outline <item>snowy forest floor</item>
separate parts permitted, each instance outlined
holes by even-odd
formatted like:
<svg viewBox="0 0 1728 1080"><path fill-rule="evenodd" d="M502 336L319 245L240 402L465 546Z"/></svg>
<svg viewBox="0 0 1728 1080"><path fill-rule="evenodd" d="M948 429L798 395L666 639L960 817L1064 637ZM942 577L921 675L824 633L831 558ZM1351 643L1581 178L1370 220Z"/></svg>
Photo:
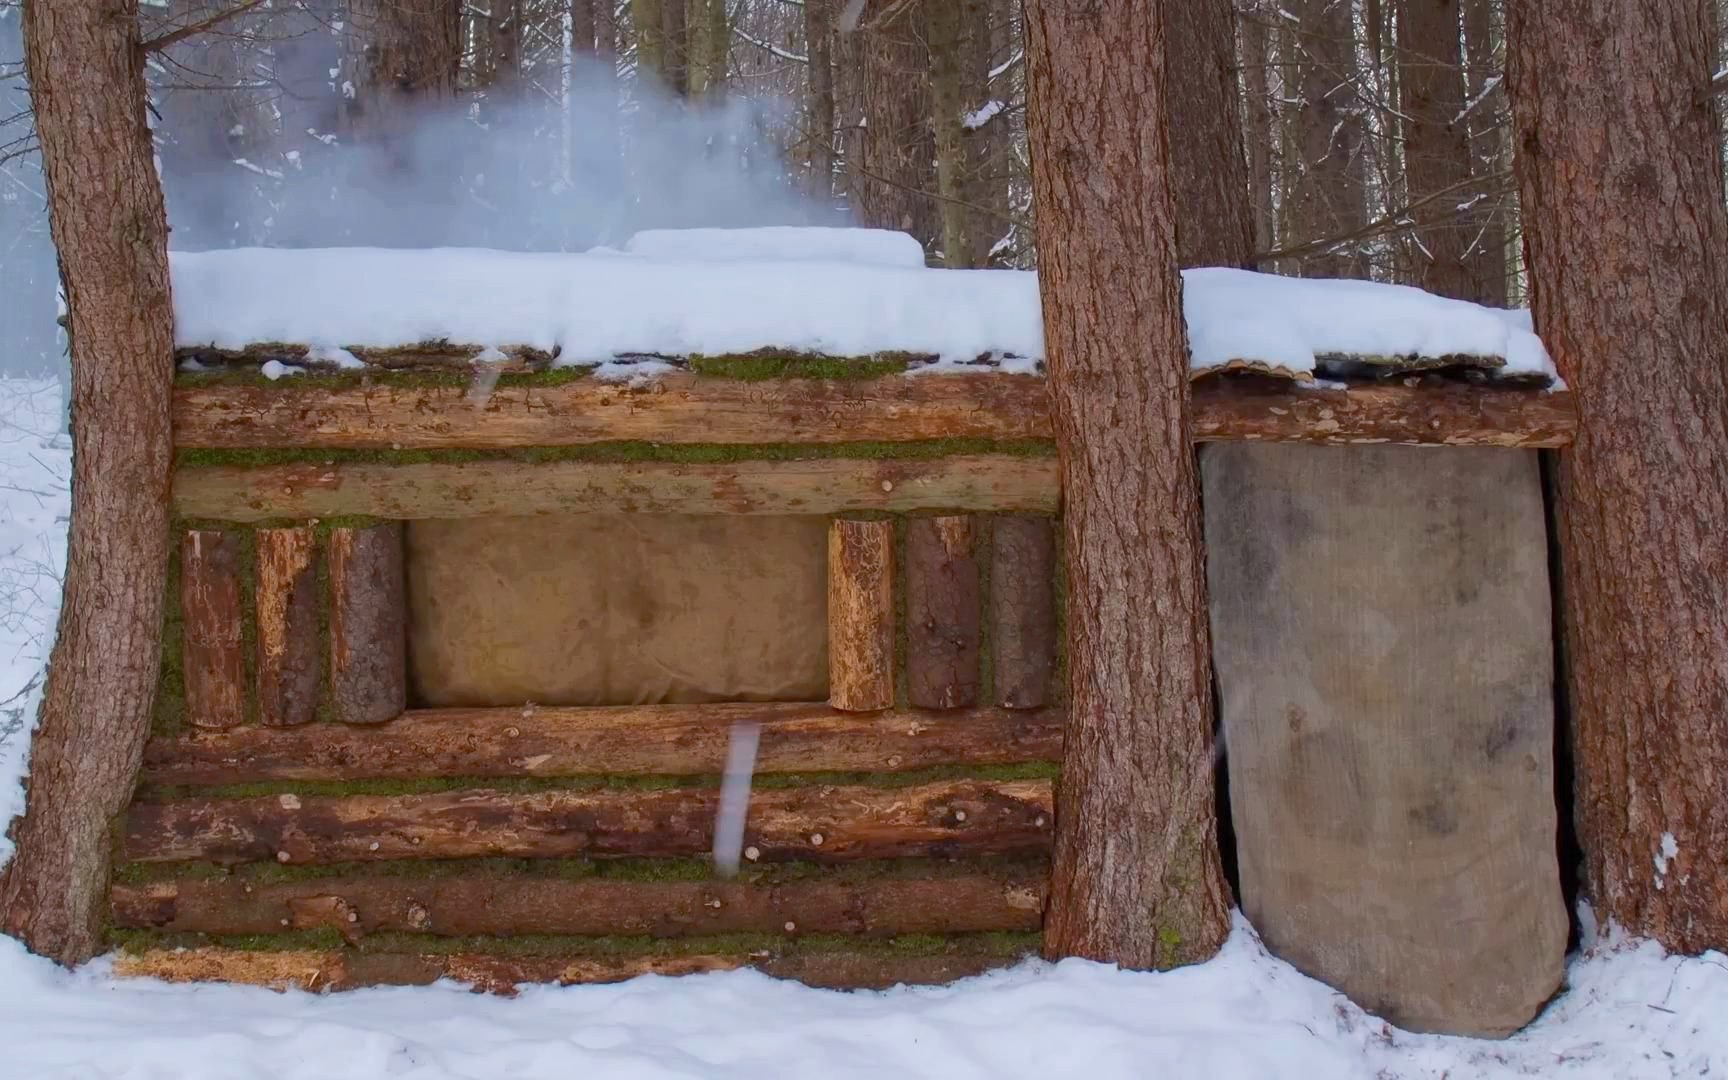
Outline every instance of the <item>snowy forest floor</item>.
<svg viewBox="0 0 1728 1080"><path fill-rule="evenodd" d="M851 994L812 990L749 972L638 980L610 987L527 988L515 1000L478 995L454 986L317 994L113 979L104 960L70 974L0 938L0 1074L25 1080L112 1078L176 1080L575 1077L639 1080L681 1078L942 1077L946 1080L1079 1077L1328 1078L1439 1078L1547 1076L1613 1078L1728 1076L1728 956L1679 959L1610 935L1571 961L1567 989L1529 1029L1503 1043L1413 1035L1390 1027L1267 954L1241 919L1223 954L1206 964L1165 974L1126 973L1076 960L1054 965L1033 962L948 987ZM62 412L54 380L0 379L0 821L22 808L20 779L57 609L69 500L70 450L54 433Z"/></svg>

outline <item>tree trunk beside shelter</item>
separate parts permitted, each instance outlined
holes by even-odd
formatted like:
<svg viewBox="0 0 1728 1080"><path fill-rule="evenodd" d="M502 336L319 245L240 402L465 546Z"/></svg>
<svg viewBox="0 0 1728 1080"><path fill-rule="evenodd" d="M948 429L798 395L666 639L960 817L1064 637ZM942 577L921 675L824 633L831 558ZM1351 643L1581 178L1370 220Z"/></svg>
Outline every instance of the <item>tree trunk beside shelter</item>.
<svg viewBox="0 0 1728 1080"><path fill-rule="evenodd" d="M38 727L31 742L26 812L13 829L17 849L0 882L0 925L34 951L71 965L98 952L107 900L111 824L130 798L148 731L158 669L169 551L170 402L173 365L166 220L147 124L137 0L32 0L24 6L26 57L48 191L50 218L67 298L72 356L73 510L60 619Z"/></svg>
<svg viewBox="0 0 1728 1080"><path fill-rule="evenodd" d="M1165 101L1165 3L1126 5L1107 18L1073 0L1031 0L1027 6L1030 136L1051 395L1065 491L1070 701L1045 939L1048 956L1076 955L1142 969L1204 960L1218 950L1228 931L1227 902L1215 832L1209 642L1199 518L1199 490L1189 432L1189 384L1165 118L1151 103Z"/></svg>
<svg viewBox="0 0 1728 1080"><path fill-rule="evenodd" d="M1508 6L1509 76L1535 323L1578 401L1582 420L1576 444L1558 455L1557 511L1579 839L1584 852L1584 886L1598 916L1680 952L1728 947L1728 618L1728 223L1709 87L1712 25L1709 0L1525 0Z"/></svg>

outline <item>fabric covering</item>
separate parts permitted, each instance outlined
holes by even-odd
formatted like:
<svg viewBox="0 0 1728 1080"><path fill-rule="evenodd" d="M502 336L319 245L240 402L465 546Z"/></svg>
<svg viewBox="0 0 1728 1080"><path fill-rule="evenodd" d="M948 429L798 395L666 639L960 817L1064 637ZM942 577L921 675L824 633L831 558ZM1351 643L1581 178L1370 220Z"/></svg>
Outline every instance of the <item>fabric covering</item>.
<svg viewBox="0 0 1728 1080"><path fill-rule="evenodd" d="M1274 952L1403 1028L1499 1036L1525 1025L1560 985L1568 927L1557 865L1553 763L1553 662L1544 511L1536 453L1495 449L1218 444L1202 453L1212 629L1244 910Z"/></svg>
<svg viewBox="0 0 1728 1080"><path fill-rule="evenodd" d="M422 706L578 705L688 703L725 700L826 700L826 519L818 517L615 515L415 521L407 529L410 665L415 703Z"/></svg>

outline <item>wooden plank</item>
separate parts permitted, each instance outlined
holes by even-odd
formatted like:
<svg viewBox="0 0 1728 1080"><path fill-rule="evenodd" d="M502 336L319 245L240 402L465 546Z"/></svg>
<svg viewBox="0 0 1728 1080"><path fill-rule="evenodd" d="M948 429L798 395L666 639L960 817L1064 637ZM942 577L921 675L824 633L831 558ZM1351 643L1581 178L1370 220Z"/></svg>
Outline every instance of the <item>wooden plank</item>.
<svg viewBox="0 0 1728 1080"><path fill-rule="evenodd" d="M113 887L113 920L122 927L223 935L276 933L285 930L335 929L353 941L373 932L420 932L451 936L557 934L673 937L728 933L893 935L1038 930L1041 920L1045 874L1031 870L997 876L978 874L926 878L794 881L763 885L721 881L671 881L573 880L479 875L418 880L399 877L347 877L286 883L256 883L242 879L172 881Z"/></svg>
<svg viewBox="0 0 1728 1080"><path fill-rule="evenodd" d="M731 728L742 721L761 725L755 768L758 773L841 772L894 772L952 765L1002 765L1061 760L1061 716L1058 711L961 710L939 713L892 710L866 714L838 711L819 703L722 703L701 705L411 710L385 725L364 727L322 723L290 731L245 728L154 739L147 745L142 775L145 784L188 785L280 781L606 775L713 775L723 770Z"/></svg>
<svg viewBox="0 0 1728 1080"><path fill-rule="evenodd" d="M892 521L836 519L830 523L828 551L828 611L829 703L836 709L848 711L884 710L894 705L894 529Z"/></svg>
<svg viewBox="0 0 1728 1080"><path fill-rule="evenodd" d="M288 465L183 467L175 472L174 509L182 515L233 521L363 515L399 519L610 512L701 514L829 514L853 511L886 511L998 509L1055 510L1060 495L1057 460L1052 456L962 455L933 459L859 459L749 460L710 464L663 462L532 462L508 459L462 462L292 464Z"/></svg>
<svg viewBox="0 0 1728 1080"><path fill-rule="evenodd" d="M975 374L847 380L779 379L754 382L680 374L664 376L638 388L588 379L552 385L499 385L477 409L464 386L411 386L383 376L366 384L345 387L222 385L178 387L174 393L176 445L218 449L297 447L370 449L497 448L575 445L607 441L730 444L908 441L945 438L1046 439L1051 437L1044 380L1028 375Z"/></svg>
<svg viewBox="0 0 1728 1080"><path fill-rule="evenodd" d="M256 584L258 659L258 690L260 723L269 726L292 726L307 723L315 717L322 685L322 670L314 532L310 527L263 529L257 531Z"/></svg>
<svg viewBox="0 0 1728 1080"><path fill-rule="evenodd" d="M1543 448L1571 445L1577 429L1577 408L1570 392L1507 387L1492 387L1433 378L1412 377L1383 384L1352 385L1347 389L1302 388L1275 381L1214 376L1194 382L1191 415L1195 442L1236 441L1301 442L1326 444L1393 443L1423 445Z"/></svg>
<svg viewBox="0 0 1728 1080"><path fill-rule="evenodd" d="M477 991L509 995L524 984L584 985L617 982L648 974L675 976L752 967L771 976L832 989L884 989L897 985L938 985L1011 964L1015 957L980 951L897 954L888 950L764 954L562 957L550 956L369 952L348 949L267 951L207 946L189 949L154 948L117 954L112 969L116 976L152 978L179 983L215 981L272 988L339 991L370 986L426 985L444 978L465 983Z"/></svg>
<svg viewBox="0 0 1728 1080"><path fill-rule="evenodd" d="M182 536L180 552L180 599L182 626L182 654L187 722L199 728L220 729L243 723L246 711L246 673L238 542L230 533L213 530L188 530Z"/></svg>
<svg viewBox="0 0 1728 1080"><path fill-rule="evenodd" d="M328 573L331 593L329 642L332 698L337 720L353 724L378 724L400 716L406 705L406 603L401 522L366 527L331 529L328 542Z"/></svg>
<svg viewBox="0 0 1728 1080"><path fill-rule="evenodd" d="M583 379L555 386L500 386L478 410L463 386L406 386L385 376L354 387L186 385L175 390L175 440L183 448L232 449L286 447L378 449L493 448L576 445L612 441L735 444L914 440L939 438L1052 439L1044 380L1020 375L968 374L855 380L788 379L753 382L672 374L635 389ZM1464 383L1426 375L1339 390L1302 387L1278 380L1210 374L1192 385L1195 441L1397 442L1418 444L1547 447L1569 445L1576 431L1576 407L1570 392Z"/></svg>
<svg viewBox="0 0 1728 1080"><path fill-rule="evenodd" d="M148 862L199 860L227 863L268 860L297 864L498 856L515 857L699 856L710 851L719 791L706 788L591 792L581 791L501 792L486 789L393 796L274 796L133 803L126 814L123 847L127 860ZM831 862L873 858L1043 854L1049 845L1052 787L1048 780L995 781L959 780L899 788L847 787L758 788L751 796L744 854L748 861L807 859Z"/></svg>
<svg viewBox="0 0 1728 1080"><path fill-rule="evenodd" d="M976 527L972 515L917 517L909 521L906 547L907 581L906 619L908 700L915 708L952 709L976 705L979 696L981 603L979 570L974 548Z"/></svg>
<svg viewBox="0 0 1728 1080"><path fill-rule="evenodd" d="M993 520L990 591L993 688L996 705L1011 709L1037 709L1051 702L1057 651L1055 520L1045 516L999 515Z"/></svg>

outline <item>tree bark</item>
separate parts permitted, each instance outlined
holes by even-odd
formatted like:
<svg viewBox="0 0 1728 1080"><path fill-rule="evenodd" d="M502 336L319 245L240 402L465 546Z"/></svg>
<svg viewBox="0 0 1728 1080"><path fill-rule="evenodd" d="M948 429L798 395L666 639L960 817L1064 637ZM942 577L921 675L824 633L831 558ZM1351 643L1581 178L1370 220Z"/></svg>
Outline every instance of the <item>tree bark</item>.
<svg viewBox="0 0 1728 1080"><path fill-rule="evenodd" d="M1050 388L1064 479L1070 698L1045 949L1050 956L1077 955L1139 968L1195 962L1215 954L1228 932L1228 909L1215 829L1208 627L1195 463L1190 444L1187 355L1181 305L1166 119L1146 103L1166 100L1165 3L1127 5L1107 19L1075 0L1032 0L1027 5L1030 140Z"/></svg>
<svg viewBox="0 0 1728 1080"><path fill-rule="evenodd" d="M1581 405L1577 445L1558 457L1556 504L1561 559L1563 620L1574 750L1577 830L1584 853L1584 885L1598 915L1681 953L1728 947L1728 600L1728 245L1728 213L1709 97L1711 24L1708 0L1546 0L1508 5L1509 76L1535 322Z"/></svg>
<svg viewBox="0 0 1728 1080"><path fill-rule="evenodd" d="M72 359L73 510L59 626L38 726L31 743L26 809L13 831L17 849L0 882L0 925L34 951L71 965L100 949L110 855L109 825L129 799L148 731L158 673L169 553L170 395L173 366L166 221L147 122L136 0L77 3L31 0L23 10L30 78L50 209L68 308Z"/></svg>
<svg viewBox="0 0 1728 1080"><path fill-rule="evenodd" d="M256 534L257 679L260 723L269 726L296 726L314 720L322 687L322 666L319 621L319 592L315 560L315 537L311 527L260 529Z"/></svg>
<svg viewBox="0 0 1728 1080"><path fill-rule="evenodd" d="M1271 16L1259 0L1247 0L1246 13L1238 18L1245 119L1244 141L1247 149L1249 190L1253 209L1253 252L1271 251L1276 242L1276 211L1274 203L1273 155L1275 134L1269 76L1271 56L1267 21Z"/></svg>
<svg viewBox="0 0 1728 1080"><path fill-rule="evenodd" d="M245 721L246 671L238 545L235 535L215 530L188 530L181 539L180 604L182 619L182 646L187 720L195 727L220 730Z"/></svg>
<svg viewBox="0 0 1728 1080"><path fill-rule="evenodd" d="M1050 701L1057 651L1057 622L1055 604L1056 565L1055 528L1052 518L1026 515L997 515L993 520L990 580L990 606L993 679L996 704L1001 708L1019 710L1039 709Z"/></svg>
<svg viewBox="0 0 1728 1080"><path fill-rule="evenodd" d="M1403 0L1398 12L1399 86L1407 201L1413 204L1429 200L1414 215L1416 224L1406 244L1406 275L1410 283L1445 297L1480 300L1477 277L1469 263L1470 221L1460 206L1469 203L1472 171L1467 127L1457 119L1465 107L1459 0ZM1456 197L1432 198L1441 191L1456 191Z"/></svg>
<svg viewBox="0 0 1728 1080"><path fill-rule="evenodd" d="M1508 169L1504 92L1494 81L1504 74L1495 46L1504 33L1498 28L1492 0L1464 0L1467 106L1470 113L1467 123L1471 150L1471 175L1484 186ZM1510 301L1509 295L1512 237L1507 223L1513 212L1509 199L1502 196L1487 199L1471 218L1475 252L1469 260L1474 300L1493 306L1506 306Z"/></svg>
<svg viewBox="0 0 1728 1080"><path fill-rule="evenodd" d="M1166 47L1170 65L1168 112L1171 184L1177 215L1177 240L1181 266L1246 267L1252 254L1253 227L1237 80L1232 0L1187 0L1169 7Z"/></svg>
<svg viewBox="0 0 1728 1080"><path fill-rule="evenodd" d="M804 0L804 25L807 59L807 77L806 136L809 148L807 186L810 195L825 205L832 199L835 161L836 102L834 80L834 0Z"/></svg>
<svg viewBox="0 0 1728 1080"><path fill-rule="evenodd" d="M228 864L258 861L300 865L407 859L613 857L696 857L711 852L720 792L714 787L636 791L575 791L507 792L483 789L403 795L312 796L278 795L231 799L192 799L133 803L125 816L124 852L128 859L145 862L209 861ZM886 858L1042 855L1050 845L1051 781L951 780L910 787L823 786L759 789L751 793L744 854L748 861L810 860L832 862Z"/></svg>
<svg viewBox="0 0 1728 1080"><path fill-rule="evenodd" d="M913 518L908 525L906 545L906 671L909 703L916 708L954 709L978 703L981 613L979 572L975 548L975 519L970 515Z"/></svg>
<svg viewBox="0 0 1728 1080"><path fill-rule="evenodd" d="M929 53L912 31L913 18L901 18L890 27L865 29L846 36L859 69L862 100L862 127L853 129L853 144L847 153L852 214L857 225L906 231L930 250L939 232L939 215L930 194L936 187L934 140L930 130Z"/></svg>
<svg viewBox="0 0 1728 1080"><path fill-rule="evenodd" d="M734 724L758 723L761 734L753 771L759 774L830 772L894 773L939 767L1012 765L1059 760L1063 720L1059 711L1044 709L967 709L938 714L897 710L853 714L813 703L728 703L679 706L519 707L484 709L414 709L382 726L317 724L286 731L255 727L154 739L145 748L143 783L159 785L213 785L261 782L471 777L646 776L713 776L723 771Z"/></svg>
<svg viewBox="0 0 1728 1080"><path fill-rule="evenodd" d="M1349 235L1364 223L1366 215L1362 125L1356 100L1358 67L1352 4L1345 0L1304 0L1294 7L1301 31L1293 71L1300 97L1294 128L1294 160L1286 159L1286 174L1292 178L1287 196L1287 242L1308 242ZM1341 244L1337 249L1301 260L1295 268L1304 276L1358 278L1367 277L1367 260L1359 248Z"/></svg>
<svg viewBox="0 0 1728 1080"><path fill-rule="evenodd" d="M358 97L359 127L373 140L388 143L408 137L422 112L454 100L461 55L462 6L458 0L365 0L355 6L365 11L370 38L366 51L365 71Z"/></svg>
<svg viewBox="0 0 1728 1080"><path fill-rule="evenodd" d="M691 36L687 15L686 0L661 0L661 69L667 86L679 97L688 97L691 87Z"/></svg>
<svg viewBox="0 0 1728 1080"><path fill-rule="evenodd" d="M377 724L396 718L406 707L406 608L402 523L394 522L370 527L333 529L329 535L327 555L330 590L329 642L331 693L336 719L351 724Z"/></svg>

